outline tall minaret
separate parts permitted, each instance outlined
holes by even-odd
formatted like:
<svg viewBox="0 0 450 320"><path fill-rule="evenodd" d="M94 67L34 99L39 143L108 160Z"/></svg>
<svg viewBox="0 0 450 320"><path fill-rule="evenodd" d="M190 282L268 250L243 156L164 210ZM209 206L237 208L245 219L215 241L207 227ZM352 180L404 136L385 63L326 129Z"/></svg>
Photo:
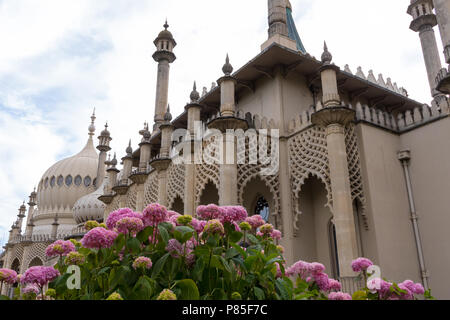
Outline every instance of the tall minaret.
<svg viewBox="0 0 450 320"><path fill-rule="evenodd" d="M154 60L158 63L156 94L155 104L154 133L164 121L164 116L167 112L170 64L177 60L173 50L177 44L171 33L167 30L169 26L166 21L164 25L165 30L161 31L154 42L157 50L153 55Z"/></svg>
<svg viewBox="0 0 450 320"><path fill-rule="evenodd" d="M450 64L450 0L433 0L434 2L437 19L443 44L444 50L444 54L447 64ZM436 79L437 89L441 92L446 94L450 94L450 65L448 70L448 72L446 68L441 69L440 73Z"/></svg>
<svg viewBox="0 0 450 320"><path fill-rule="evenodd" d="M96 182L96 186L98 187L102 185L105 177L106 172L105 169L105 162L107 154L107 152L111 150L110 143L112 139L108 130L108 125L106 122L105 127L105 129L103 130L98 138L99 140L99 144L97 148L100 152L99 157L97 175Z"/></svg>
<svg viewBox="0 0 450 320"><path fill-rule="evenodd" d="M264 50L275 42L283 46L296 51L301 51L302 53L306 53L305 49L298 33L292 14L292 7L289 0L268 0L268 22L269 26L268 33L268 40L261 46L261 50Z"/></svg>
<svg viewBox="0 0 450 320"><path fill-rule="evenodd" d="M407 13L413 17L413 21L411 22L410 29L419 33L426 67L432 96L435 98L441 95L436 89L436 78L442 66L439 54L435 33L433 27L437 25L437 21L436 16L433 12L433 8L434 6L432 0L411 0L411 4L408 8Z"/></svg>

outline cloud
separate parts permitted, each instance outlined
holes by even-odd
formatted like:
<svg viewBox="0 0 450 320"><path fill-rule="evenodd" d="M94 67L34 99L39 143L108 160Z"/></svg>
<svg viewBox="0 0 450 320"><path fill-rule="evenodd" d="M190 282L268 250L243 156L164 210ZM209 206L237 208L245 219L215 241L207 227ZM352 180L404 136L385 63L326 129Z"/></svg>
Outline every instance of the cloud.
<svg viewBox="0 0 450 320"><path fill-rule="evenodd" d="M131 137L135 149L143 123L153 120L156 82L156 65L151 56L155 49L153 43L167 17L172 32L178 44L174 51L178 58L171 67L169 97L172 112L175 117L183 111L195 79L201 91L203 86L210 87L220 76L226 53L230 54L231 62L236 70L259 53L261 44L267 39L267 2L260 0L196 0L192 1L112 0L0 0L0 38L3 44L0 53L0 184L0 225L8 230L16 217L18 207L32 190L48 167L58 160L76 153L85 145L92 107L97 109L97 132L101 131L103 124L108 120L113 139L111 145L121 158ZM337 65L343 66L348 62L354 72L360 64L366 72L370 69L383 74L407 89L412 97L423 102L430 102L430 97L419 39L417 34L408 29L410 18L406 13L408 1L379 0L375 2L355 0L291 0L294 15L300 35L308 52L320 58L324 39L327 43Z"/></svg>

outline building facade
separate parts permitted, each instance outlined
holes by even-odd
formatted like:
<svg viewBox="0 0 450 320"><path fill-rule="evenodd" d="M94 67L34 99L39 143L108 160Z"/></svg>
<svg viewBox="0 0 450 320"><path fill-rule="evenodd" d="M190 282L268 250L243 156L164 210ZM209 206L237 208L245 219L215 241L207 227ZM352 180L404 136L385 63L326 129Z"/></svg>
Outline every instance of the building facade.
<svg viewBox="0 0 450 320"><path fill-rule="evenodd" d="M450 2L443 0L412 0L407 12L412 16L411 29L419 33L430 87L431 101L429 105L412 100L404 89L381 75L377 77L370 70L366 76L360 66L354 74L347 65L341 69L332 62L332 55L326 45L319 61L305 50L292 17L292 8L288 0L268 0L269 35L259 54L235 72L227 56L217 84L199 94L195 84L184 112L173 120L168 103L170 65L176 58L174 52L177 44L166 23L155 41L156 50L153 56L158 66L154 126L147 124L139 132L143 138L136 149L129 145L122 160L123 167L119 171L117 157L106 161L111 135L107 128L100 134L96 153L93 143L95 114L93 115L86 147L77 155L54 165L44 175L36 191L30 195L28 214L25 205L20 207L17 221L13 224L5 252L1 257L4 266L23 273L31 265L52 263L45 258L44 249L55 239L82 236L84 221L106 219L110 212L125 207L141 212L148 204L157 202L179 213L194 214L197 206L211 203L244 206L250 214L261 214L284 234L282 240L288 265L300 259L322 262L332 276L341 280L346 291L354 291L359 285L350 266L351 261L361 255L372 259L380 268L382 276L399 282L407 278L422 282L439 299L449 298L450 237L447 230L450 225L450 200L446 193L450 186L450 164L445 160L450 154L447 138L450 133L450 103L446 84L448 73L440 61L434 27L438 25L445 50L446 63L450 63ZM26 228L22 235L22 222L27 215Z"/></svg>

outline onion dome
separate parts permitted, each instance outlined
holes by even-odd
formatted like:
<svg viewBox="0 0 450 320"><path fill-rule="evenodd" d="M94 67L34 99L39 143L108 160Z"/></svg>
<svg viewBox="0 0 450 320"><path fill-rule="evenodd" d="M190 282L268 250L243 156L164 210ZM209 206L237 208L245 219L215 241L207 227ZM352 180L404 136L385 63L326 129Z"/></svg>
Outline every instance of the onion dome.
<svg viewBox="0 0 450 320"><path fill-rule="evenodd" d="M108 177L105 177L102 185L95 191L89 194L84 196L77 201L76 202L73 207L73 216L77 224L85 223L86 221L93 220L99 221L103 219L106 206L103 202L97 199L103 195L103 191L108 182Z"/></svg>
<svg viewBox="0 0 450 320"><path fill-rule="evenodd" d="M172 120L172 114L170 112L170 105L168 105L168 107L167 111L164 116L164 121L170 123Z"/></svg>
<svg viewBox="0 0 450 320"><path fill-rule="evenodd" d="M194 82L193 90L190 95L191 103L194 103L198 101L200 97L199 93L196 89L196 82Z"/></svg>
<svg viewBox="0 0 450 320"><path fill-rule="evenodd" d="M126 152L127 156L131 156L133 152L133 150L131 144L131 139L130 139L128 147L126 148Z"/></svg>
<svg viewBox="0 0 450 320"><path fill-rule="evenodd" d="M166 19L166 21L164 25L163 24L164 30L159 33L158 37L157 37L154 42L156 46L158 42L162 40L168 40L173 42L175 47L176 45L176 43L171 32L168 30L169 26Z"/></svg>

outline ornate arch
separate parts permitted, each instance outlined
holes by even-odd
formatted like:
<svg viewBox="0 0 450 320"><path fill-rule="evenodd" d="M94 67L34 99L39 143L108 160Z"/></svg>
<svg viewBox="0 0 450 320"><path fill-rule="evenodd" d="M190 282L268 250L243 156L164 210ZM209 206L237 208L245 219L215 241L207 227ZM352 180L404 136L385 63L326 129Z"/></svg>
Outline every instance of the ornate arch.
<svg viewBox="0 0 450 320"><path fill-rule="evenodd" d="M173 204L176 198L179 197L184 200L184 194L185 172L185 165L182 164L176 165L172 163L168 170L168 174L167 182L168 180L167 191L168 207L172 207Z"/></svg>
<svg viewBox="0 0 450 320"><path fill-rule="evenodd" d="M43 265L43 261L39 257L35 257L28 263L28 267L26 268L29 268L33 266L41 266Z"/></svg>
<svg viewBox="0 0 450 320"><path fill-rule="evenodd" d="M213 183L216 187L218 191L220 187L220 179L219 166L217 163L209 164L203 163L205 164L195 165L195 204L196 208L200 203L200 199L206 186L209 182Z"/></svg>

